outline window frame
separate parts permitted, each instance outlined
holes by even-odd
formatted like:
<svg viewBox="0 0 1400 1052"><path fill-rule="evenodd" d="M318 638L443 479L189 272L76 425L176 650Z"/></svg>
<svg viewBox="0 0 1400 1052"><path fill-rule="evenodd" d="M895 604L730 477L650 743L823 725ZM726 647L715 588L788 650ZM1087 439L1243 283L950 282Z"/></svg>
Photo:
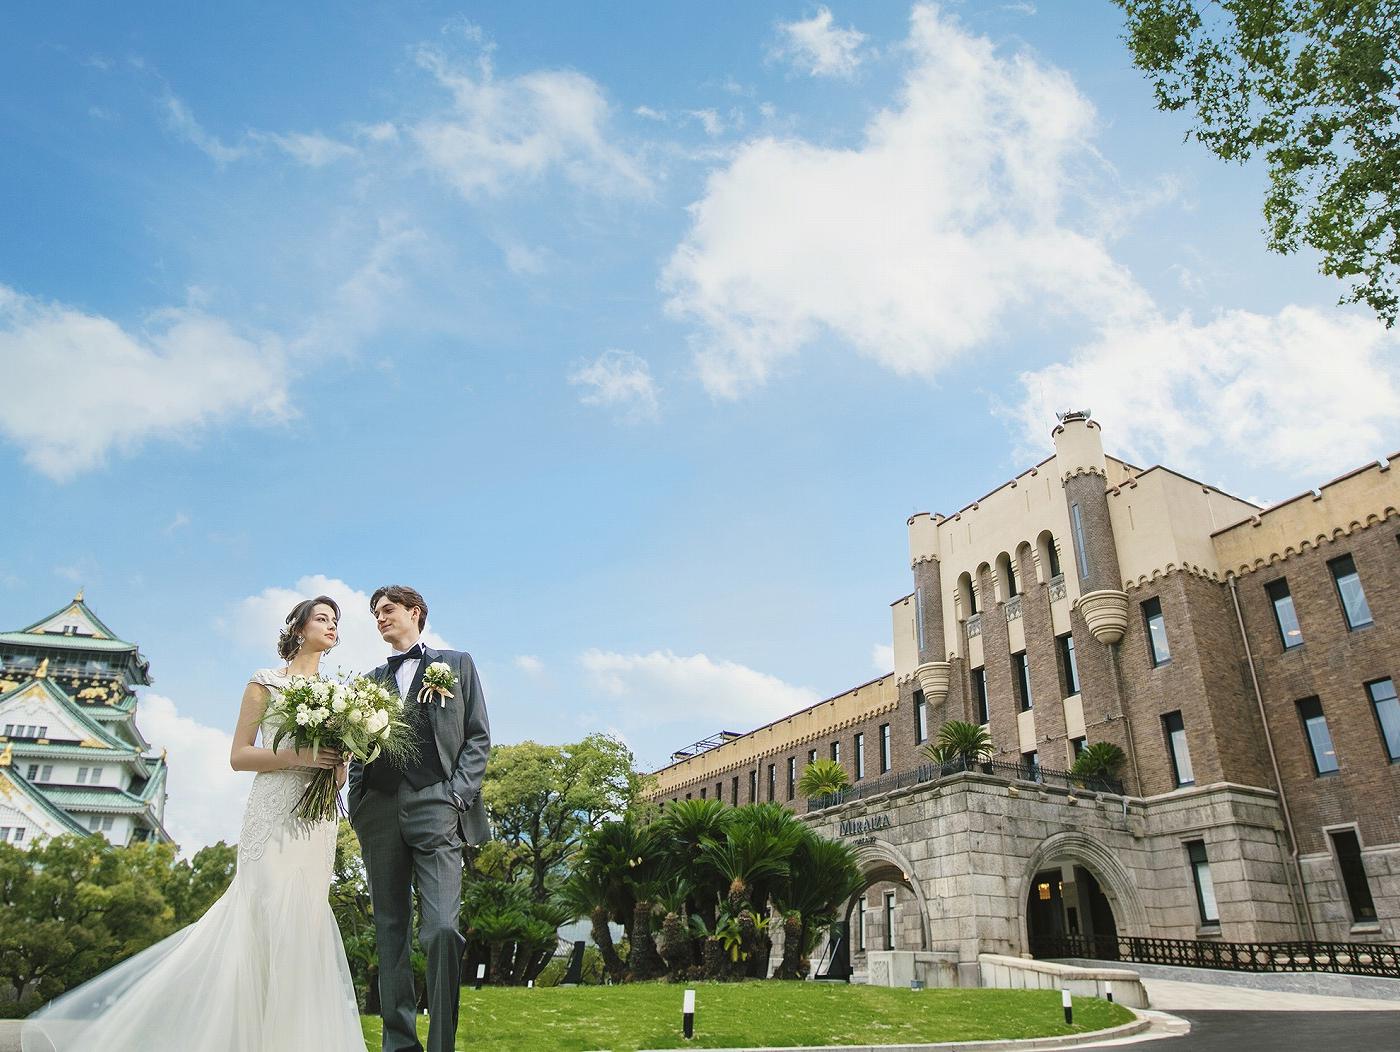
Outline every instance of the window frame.
<svg viewBox="0 0 1400 1052"><path fill-rule="evenodd" d="M1221 922L1218 896L1215 890L1208 852L1203 838L1185 842L1189 867L1195 892L1201 927L1219 927ZM1206 889L1202 881L1202 870L1209 890L1209 898L1214 907L1214 917L1210 916L1206 902Z"/></svg>
<svg viewBox="0 0 1400 1052"><path fill-rule="evenodd" d="M1161 715L1161 720L1164 731L1166 746L1171 763L1174 785L1174 789L1195 786L1194 767L1191 757L1188 738L1185 730L1184 719L1179 709ZM1178 733L1189 772L1190 778L1183 780L1176 745L1176 737ZM1179 726L1173 728L1170 722L1174 719Z"/></svg>
<svg viewBox="0 0 1400 1052"><path fill-rule="evenodd" d="M787 761L787 800L790 802L795 799L797 776L797 759L795 755L789 757Z"/></svg>
<svg viewBox="0 0 1400 1052"><path fill-rule="evenodd" d="M1364 684L1381 739L1382 744L1390 763L1400 763L1400 693L1392 677L1381 677ZM1391 743L1380 708L1382 702L1392 702L1395 709L1395 749L1391 750ZM1390 687L1390 697L1377 699L1374 687L1386 682Z"/></svg>
<svg viewBox="0 0 1400 1052"><path fill-rule="evenodd" d="M775 802L776 798L776 763L770 762L768 766L767 791L767 802Z"/></svg>
<svg viewBox="0 0 1400 1052"><path fill-rule="evenodd" d="M1320 697L1315 695L1296 700L1295 708L1299 717L1304 739L1312 764L1315 777L1326 777L1340 773L1340 763ZM1325 738L1325 743L1330 749L1332 767L1324 770L1323 763L1326 753L1320 753L1319 734Z"/></svg>
<svg viewBox="0 0 1400 1052"><path fill-rule="evenodd" d="M892 765L892 740L891 727L890 723L880 724L880 774L888 773Z"/></svg>
<svg viewBox="0 0 1400 1052"><path fill-rule="evenodd" d="M838 764L841 764L841 743L840 739L835 739L830 744L829 756L832 761Z"/></svg>
<svg viewBox="0 0 1400 1052"><path fill-rule="evenodd" d="M884 932L885 950L894 950L894 918L897 905L896 892L887 890L884 894Z"/></svg>
<svg viewBox="0 0 1400 1052"><path fill-rule="evenodd" d="M928 741L927 701L921 689L915 689L913 695L915 745Z"/></svg>
<svg viewBox="0 0 1400 1052"><path fill-rule="evenodd" d="M1330 828L1326 831L1337 874L1346 894L1352 927L1378 924L1378 916L1373 895L1364 863L1364 849L1360 842L1359 831L1355 824L1346 826ZM1343 856L1339 838L1349 838L1356 848L1355 856ZM1369 906L1362 904L1358 911L1357 891L1364 892L1364 900ZM1348 866L1349 861L1354 863L1354 868Z"/></svg>
<svg viewBox="0 0 1400 1052"><path fill-rule="evenodd" d="M1028 652L1023 650L1011 654L1013 677L1013 681L1020 712L1033 711L1034 703L1030 679Z"/></svg>
<svg viewBox="0 0 1400 1052"><path fill-rule="evenodd" d="M1089 575L1089 563L1083 527L1081 505L1074 501L1071 505L1071 525L1078 563L1078 576L1081 581L1087 580Z"/></svg>
<svg viewBox="0 0 1400 1052"><path fill-rule="evenodd" d="M979 724L984 726L990 724L990 706L987 688L986 669L985 664L971 670L974 705L976 709L975 715L980 717Z"/></svg>
<svg viewBox="0 0 1400 1052"><path fill-rule="evenodd" d="M854 745L853 754L855 770L854 777L855 782L861 780L865 777L865 736L863 732L857 732L854 737Z"/></svg>
<svg viewBox="0 0 1400 1052"><path fill-rule="evenodd" d="M1286 576L1265 583L1264 588L1271 605L1275 623L1283 650L1288 651L1303 645L1304 639L1296 608ZM1280 616L1280 604L1286 600L1292 624L1297 636L1296 640L1290 641L1283 617ZM1281 588L1282 595L1277 594Z"/></svg>
<svg viewBox="0 0 1400 1052"><path fill-rule="evenodd" d="M1064 697L1071 697L1079 694L1082 688L1077 667L1077 656L1072 632L1068 632L1056 637L1056 649L1061 677L1061 686L1066 692Z"/></svg>
<svg viewBox="0 0 1400 1052"><path fill-rule="evenodd" d="M1328 561L1327 565L1334 584L1334 589L1341 607L1344 620L1350 632L1366 628L1374 624L1374 614L1365 595L1364 586L1361 581L1353 553L1349 552ZM1357 595L1366 615L1365 621L1353 621L1351 608L1348 603L1342 583L1342 577L1355 577ZM1338 566L1343 563L1349 564L1350 572L1343 574L1338 574Z"/></svg>
<svg viewBox="0 0 1400 1052"><path fill-rule="evenodd" d="M1140 610L1142 614L1148 654L1152 667L1157 668L1171 663L1171 647L1160 596L1153 596L1140 602ZM1160 623L1162 648L1166 653L1158 654L1157 637L1152 630L1154 620ZM1155 613L1149 612L1149 607L1155 608Z"/></svg>

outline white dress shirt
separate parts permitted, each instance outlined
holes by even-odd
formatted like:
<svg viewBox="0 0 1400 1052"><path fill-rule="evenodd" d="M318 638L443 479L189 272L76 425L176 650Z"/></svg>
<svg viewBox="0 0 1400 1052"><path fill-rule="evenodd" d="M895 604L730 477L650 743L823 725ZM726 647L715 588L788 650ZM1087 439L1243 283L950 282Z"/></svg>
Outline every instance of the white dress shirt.
<svg viewBox="0 0 1400 1052"><path fill-rule="evenodd" d="M406 699L421 662L421 658L417 657L403 661L398 667L395 674L396 681L401 698ZM391 656L396 656L407 651L394 651ZM421 646L418 642L413 646Z"/></svg>

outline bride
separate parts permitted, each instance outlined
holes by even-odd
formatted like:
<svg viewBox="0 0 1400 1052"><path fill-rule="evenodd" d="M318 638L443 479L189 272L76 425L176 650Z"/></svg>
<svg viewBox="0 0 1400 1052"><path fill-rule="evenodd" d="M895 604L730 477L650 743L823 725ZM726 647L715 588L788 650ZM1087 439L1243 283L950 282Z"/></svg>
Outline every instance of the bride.
<svg viewBox="0 0 1400 1052"><path fill-rule="evenodd" d="M145 1052L158 1049L185 1052L363 1052L365 1047L354 989L339 932L328 902L337 832L336 821L305 822L291 814L315 769L338 769L342 785L345 779L344 757L337 752L269 748L270 732L261 725L269 697L283 688L291 675L316 676L322 655L336 644L340 611L333 599L322 596L298 603L289 614L277 647L286 667L256 671L245 690L229 761L235 770L256 772L244 814L235 877L224 895L199 920L50 1003L24 1022L22 1052Z"/></svg>

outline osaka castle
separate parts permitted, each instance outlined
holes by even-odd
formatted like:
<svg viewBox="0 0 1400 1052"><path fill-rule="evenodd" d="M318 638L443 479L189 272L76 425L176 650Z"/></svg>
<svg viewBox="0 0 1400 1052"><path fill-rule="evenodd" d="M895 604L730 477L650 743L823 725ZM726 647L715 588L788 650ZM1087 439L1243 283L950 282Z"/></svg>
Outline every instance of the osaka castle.
<svg viewBox="0 0 1400 1052"><path fill-rule="evenodd" d="M150 685L149 666L135 644L121 640L91 611L80 592L67 606L20 630L0 632L0 839L19 846L62 834L100 835L119 845L143 841L171 841L163 825L167 770L164 753L155 754L136 724L136 687Z"/></svg>

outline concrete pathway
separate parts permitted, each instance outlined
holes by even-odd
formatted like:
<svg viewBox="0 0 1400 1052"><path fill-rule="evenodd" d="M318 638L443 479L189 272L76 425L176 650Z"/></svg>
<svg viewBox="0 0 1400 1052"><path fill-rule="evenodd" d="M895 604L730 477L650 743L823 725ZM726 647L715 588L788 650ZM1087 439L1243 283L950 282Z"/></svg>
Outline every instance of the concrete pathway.
<svg viewBox="0 0 1400 1052"><path fill-rule="evenodd" d="M1395 1001L1260 990L1248 988L1145 978L1143 982L1153 1009L1174 1013L1186 1011L1315 1012L1400 1011L1400 1005Z"/></svg>

